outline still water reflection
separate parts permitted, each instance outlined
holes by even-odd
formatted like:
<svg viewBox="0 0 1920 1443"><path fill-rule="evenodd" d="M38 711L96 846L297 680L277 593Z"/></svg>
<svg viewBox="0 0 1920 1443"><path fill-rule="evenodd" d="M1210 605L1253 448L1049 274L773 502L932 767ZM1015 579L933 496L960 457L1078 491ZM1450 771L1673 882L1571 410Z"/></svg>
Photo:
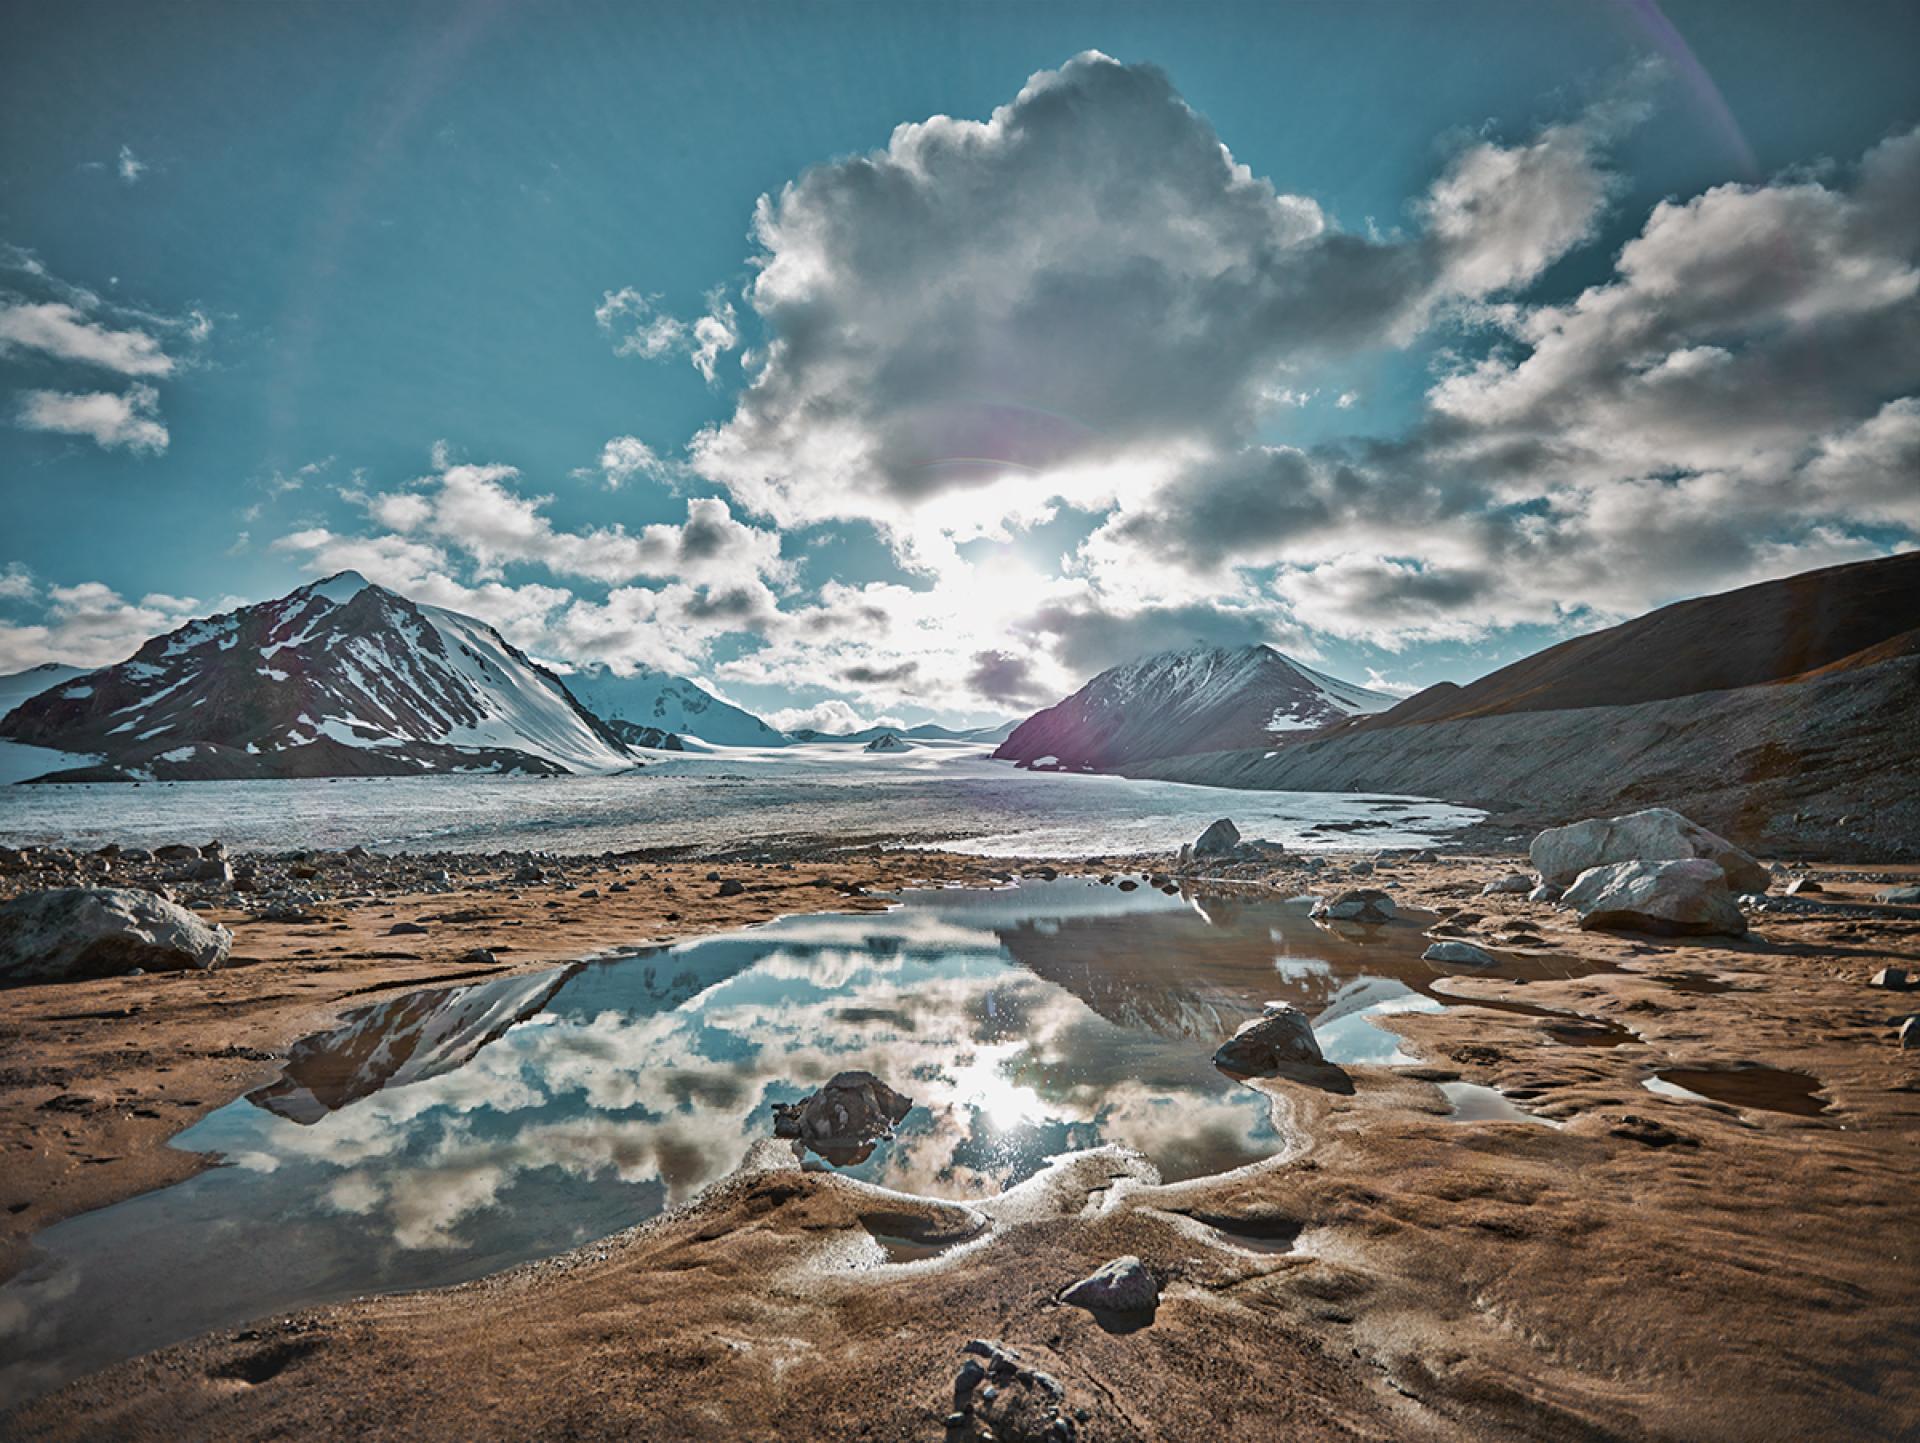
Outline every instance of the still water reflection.
<svg viewBox="0 0 1920 1443"><path fill-rule="evenodd" d="M1327 930L1309 921L1304 903L1186 899L1066 880L1005 890L920 892L888 915L796 917L753 931L540 974L405 996L358 1011L292 1050L284 1076L183 1131L175 1145L222 1154L229 1166L45 1231L34 1263L0 1292L0 1403L15 1401L102 1362L256 1316L364 1292L447 1284L598 1238L684 1200L735 1166L755 1139L771 1135L770 1103L795 1101L841 1069L869 1069L915 1100L897 1135L848 1173L885 1185L936 1196L973 1197L1017 1183L1059 1152L1115 1141L1144 1151L1171 1181L1266 1158L1282 1146L1266 1097L1211 1068L1212 1048L1270 998L1307 1008L1329 1058L1346 1063L1406 1060L1371 1018L1393 1010L1437 1010L1446 969L1422 962L1419 925ZM1534 959L1526 975L1572 971L1576 964Z"/></svg>

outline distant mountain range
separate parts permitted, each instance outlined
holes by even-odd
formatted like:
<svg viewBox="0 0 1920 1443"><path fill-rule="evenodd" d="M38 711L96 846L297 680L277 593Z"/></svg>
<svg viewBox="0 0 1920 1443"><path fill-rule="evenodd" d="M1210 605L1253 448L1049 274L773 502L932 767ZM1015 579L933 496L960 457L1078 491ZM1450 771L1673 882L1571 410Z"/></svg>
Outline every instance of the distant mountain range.
<svg viewBox="0 0 1920 1443"><path fill-rule="evenodd" d="M473 617L415 603L348 571L264 603L195 621L147 643L127 662L64 679L17 704L0 720L0 736L23 743L100 756L100 765L54 775L63 780L171 779L180 780L407 774L448 771L511 771L552 774L621 769L641 759L572 695L562 681Z"/></svg>
<svg viewBox="0 0 1920 1443"><path fill-rule="evenodd" d="M1393 698L1317 672L1269 647L1256 645L1233 648L1198 646L1160 653L1102 672L1073 695L1019 724L993 755L1032 767L1101 771L1119 769L1160 758L1239 749L1273 747L1338 722L1388 709Z"/></svg>
<svg viewBox="0 0 1920 1443"><path fill-rule="evenodd" d="M1138 760L1119 769L1130 775L1225 787L1413 793L1488 808L1516 825L1534 825L1664 803L1746 845L1900 860L1920 856L1920 629L1920 552L1815 571L1668 606L1634 620L1558 644L1464 686L1445 684L1281 748L1242 747Z"/></svg>
<svg viewBox="0 0 1920 1443"><path fill-rule="evenodd" d="M658 754L716 747L778 747L795 740L865 744L889 729L876 727L845 737L805 731L790 738L750 713L715 697L691 680L645 669L625 676L593 667L563 677L523 654L484 621L421 604L346 571L267 602L196 621L150 641L125 663L93 670L51 662L0 678L0 739L47 750L39 781L119 781L401 775L437 772L603 773L643 766ZM902 737L998 741L1005 729L960 731L928 725L902 731Z"/></svg>
<svg viewBox="0 0 1920 1443"><path fill-rule="evenodd" d="M831 733L813 729L797 729L786 734L791 740L804 743L871 743L887 736L908 740L929 740L982 743L1003 741L1020 724L1016 719L992 726L956 729L928 722L906 728L878 725L847 733Z"/></svg>

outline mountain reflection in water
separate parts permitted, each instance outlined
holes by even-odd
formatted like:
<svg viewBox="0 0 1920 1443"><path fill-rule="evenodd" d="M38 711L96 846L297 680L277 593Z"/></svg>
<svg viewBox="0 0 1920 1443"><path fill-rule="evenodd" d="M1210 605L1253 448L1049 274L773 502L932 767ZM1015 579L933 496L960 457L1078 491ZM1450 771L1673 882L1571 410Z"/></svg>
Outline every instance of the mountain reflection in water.
<svg viewBox="0 0 1920 1443"><path fill-rule="evenodd" d="M1061 1152L1113 1141L1142 1150L1171 1181L1270 1157L1282 1145L1267 1096L1214 1070L1211 1050L1270 998L1291 1000L1311 1013L1329 1058L1344 1062L1396 1060L1395 1037L1367 1022L1382 1011L1441 1007L1417 925L1324 930L1300 906L1269 899L1198 901L1065 880L998 891L917 892L887 915L812 916L608 961L407 996L357 1010L291 1051L284 1077L189 1127L175 1144L222 1154L230 1166L48 1229L36 1241L42 1255L0 1292L0 1405L118 1356L295 1306L366 1292L446 1284L600 1237L684 1200L737 1165L755 1139L771 1135L771 1103L796 1101L841 1070L867 1069L915 1100L906 1120L849 1174L916 1193L967 1198L1011 1186ZM1573 964L1525 963L1538 976Z"/></svg>

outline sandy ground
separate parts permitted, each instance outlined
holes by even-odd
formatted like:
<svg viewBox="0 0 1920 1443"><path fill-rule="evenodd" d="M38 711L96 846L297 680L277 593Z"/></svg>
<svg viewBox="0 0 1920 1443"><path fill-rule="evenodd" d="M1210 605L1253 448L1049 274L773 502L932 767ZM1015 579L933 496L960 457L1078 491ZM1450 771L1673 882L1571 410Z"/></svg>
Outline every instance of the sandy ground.
<svg viewBox="0 0 1920 1443"><path fill-rule="evenodd" d="M84 1378L0 1425L19 1437L841 1439L972 1438L970 1427L946 1427L963 1342L991 1338L1060 1380L1080 1439L1892 1440L1920 1431L1920 1189L1920 1053L1899 1051L1894 1023L1920 1000L1865 985L1888 962L1920 968L1920 921L1762 915L1745 941L1674 942L1574 932L1566 915L1518 898L1475 895L1502 861L1455 858L1374 878L1407 904L1482 910L1482 939L1510 915L1536 921L1554 951L1600 957L1619 969L1555 982L1457 981L1459 993L1573 1010L1632 1029L1621 1046L1567 1046L1543 1018L1468 1006L1395 1020L1422 1067L1352 1069L1352 1095L1262 1082L1295 1144L1286 1155L1234 1174L1159 1187L1142 1161L1115 1149L1080 1155L1002 1197L967 1206L919 1201L798 1167L773 1145L687 1208L585 1249L454 1289L353 1301L210 1336ZM0 1101L16 1230L168 1180L194 1164L159 1145L190 1118L277 1071L265 1055L332 1017L348 998L444 976L449 956L502 934L386 939L374 914L341 931L245 937L259 964L214 977L122 981L0 993L7 1084ZM1801 1069L1818 1077L1826 1111L1809 1118L1656 1095L1640 1085L1653 1068L1738 1063ZM554 910L528 888L524 964L665 932L663 901L640 894ZM1062 1287L1124 1253L1142 1258L1163 1290L1152 1319L1104 1320L1056 1301ZM750 894L687 916L675 932L725 927L842 898L817 890ZM1455 1078L1498 1086L1543 1122L1457 1122L1435 1085ZM983 873L989 863L918 856L849 864L873 884ZM69 1089L106 1099L103 1111L48 1112L41 1103ZM898 1262L879 1238L916 1241L925 1259ZM399 939L417 957L374 959Z"/></svg>

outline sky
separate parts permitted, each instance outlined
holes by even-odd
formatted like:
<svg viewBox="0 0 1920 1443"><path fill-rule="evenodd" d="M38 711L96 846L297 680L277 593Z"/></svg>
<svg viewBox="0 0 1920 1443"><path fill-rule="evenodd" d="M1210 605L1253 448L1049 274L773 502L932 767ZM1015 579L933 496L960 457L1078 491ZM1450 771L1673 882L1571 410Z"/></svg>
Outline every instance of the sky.
<svg viewBox="0 0 1920 1443"><path fill-rule="evenodd" d="M273 596L340 568L484 619L545 661L673 671L786 726L995 721L1055 700L1103 668L1170 645L1259 642L1392 694L1476 676L1558 639L1688 596L1913 546L1920 523L1920 9L1910 4L757 4L128 4L8 6L0 67L0 673L49 660L105 665L189 617Z"/></svg>

